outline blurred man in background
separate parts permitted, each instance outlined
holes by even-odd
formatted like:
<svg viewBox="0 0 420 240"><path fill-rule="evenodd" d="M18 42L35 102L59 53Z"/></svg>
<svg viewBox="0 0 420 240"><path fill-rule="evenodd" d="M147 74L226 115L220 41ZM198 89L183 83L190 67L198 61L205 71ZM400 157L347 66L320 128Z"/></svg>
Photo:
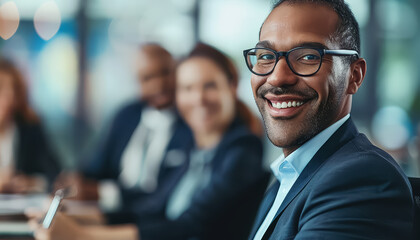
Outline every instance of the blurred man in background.
<svg viewBox="0 0 420 240"><path fill-rule="evenodd" d="M138 79L140 87L140 98L122 109L118 112L106 137L95 153L93 159L83 168L82 173L84 178L97 181L106 180L113 180L117 187L117 192L120 196L110 196L112 185L107 184L99 185L99 194L106 198L116 198L121 200L120 207L115 214L110 215L108 220L112 223L120 223L129 222L132 214L142 215L162 210L166 196L172 188L171 184L179 178L187 164L183 152L178 150L191 139L190 132L181 120L174 106L174 73L175 63L169 52L157 44L146 44L140 47L138 63ZM82 195L87 196L96 192L96 184L89 181L83 181L81 189Z"/></svg>

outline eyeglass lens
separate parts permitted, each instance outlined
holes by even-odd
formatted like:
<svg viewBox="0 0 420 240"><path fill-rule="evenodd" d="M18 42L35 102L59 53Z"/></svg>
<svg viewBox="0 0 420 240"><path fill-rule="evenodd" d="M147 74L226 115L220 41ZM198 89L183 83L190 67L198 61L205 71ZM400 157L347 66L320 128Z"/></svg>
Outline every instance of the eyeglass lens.
<svg viewBox="0 0 420 240"><path fill-rule="evenodd" d="M322 57L319 51L315 49L307 48L297 48L299 49L294 49L286 54L287 61L289 66L295 73L303 75L309 75L317 72L320 66ZM253 49L247 53L247 63L249 67L254 73L259 74L267 74L271 72L274 68L276 64L277 60L276 54L273 50L258 48Z"/></svg>

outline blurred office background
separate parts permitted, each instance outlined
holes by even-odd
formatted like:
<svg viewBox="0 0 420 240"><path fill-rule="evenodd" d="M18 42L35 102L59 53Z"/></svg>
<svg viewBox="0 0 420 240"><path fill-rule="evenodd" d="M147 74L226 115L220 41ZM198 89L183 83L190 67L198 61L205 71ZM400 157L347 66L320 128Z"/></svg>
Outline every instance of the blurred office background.
<svg viewBox="0 0 420 240"><path fill-rule="evenodd" d="M29 87L31 103L42 117L52 143L60 155L63 166L68 169L75 169L82 156L93 150L96 141L101 137L116 110L121 106L136 97L138 90L134 65L137 46L143 42L158 42L167 48L176 57L183 57L198 40L213 45L225 52L236 62L241 74L239 95L258 114L252 95L249 79L251 75L244 63L242 50L253 47L258 40L259 28L270 10L271 0L90 0L0 0L0 54L14 61L24 73ZM361 131L368 135L370 139L390 152L400 163L409 176L419 175L420 124L420 57L420 2L415 0L347 0L360 24L362 36L362 55L368 61L368 71L363 86L354 98L352 116ZM280 152L266 140L266 156L267 162L276 158Z"/></svg>

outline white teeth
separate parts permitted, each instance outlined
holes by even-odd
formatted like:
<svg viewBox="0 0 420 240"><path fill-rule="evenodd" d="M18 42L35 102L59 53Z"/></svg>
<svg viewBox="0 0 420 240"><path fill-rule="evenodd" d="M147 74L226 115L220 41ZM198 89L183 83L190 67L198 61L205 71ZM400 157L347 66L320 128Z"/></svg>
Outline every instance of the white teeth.
<svg viewBox="0 0 420 240"><path fill-rule="evenodd" d="M302 102L291 101L287 102L283 102L271 103L274 108L281 109L293 107L297 107L302 105L304 103Z"/></svg>

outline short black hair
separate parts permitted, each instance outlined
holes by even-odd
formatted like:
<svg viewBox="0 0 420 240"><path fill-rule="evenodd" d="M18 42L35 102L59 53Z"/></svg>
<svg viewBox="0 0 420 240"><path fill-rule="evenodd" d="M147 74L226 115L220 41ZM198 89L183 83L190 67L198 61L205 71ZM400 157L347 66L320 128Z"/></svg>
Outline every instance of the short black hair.
<svg viewBox="0 0 420 240"><path fill-rule="evenodd" d="M334 34L331 36L333 40L339 44L340 48L344 49L353 50L357 51L360 55L361 46L360 48L360 32L358 23L353 13L347 4L342 0L277 0L273 5L272 10L284 3L293 4L306 3L310 3L324 5L333 9L337 14L339 16L340 22ZM357 56L348 57L350 62L357 60Z"/></svg>

